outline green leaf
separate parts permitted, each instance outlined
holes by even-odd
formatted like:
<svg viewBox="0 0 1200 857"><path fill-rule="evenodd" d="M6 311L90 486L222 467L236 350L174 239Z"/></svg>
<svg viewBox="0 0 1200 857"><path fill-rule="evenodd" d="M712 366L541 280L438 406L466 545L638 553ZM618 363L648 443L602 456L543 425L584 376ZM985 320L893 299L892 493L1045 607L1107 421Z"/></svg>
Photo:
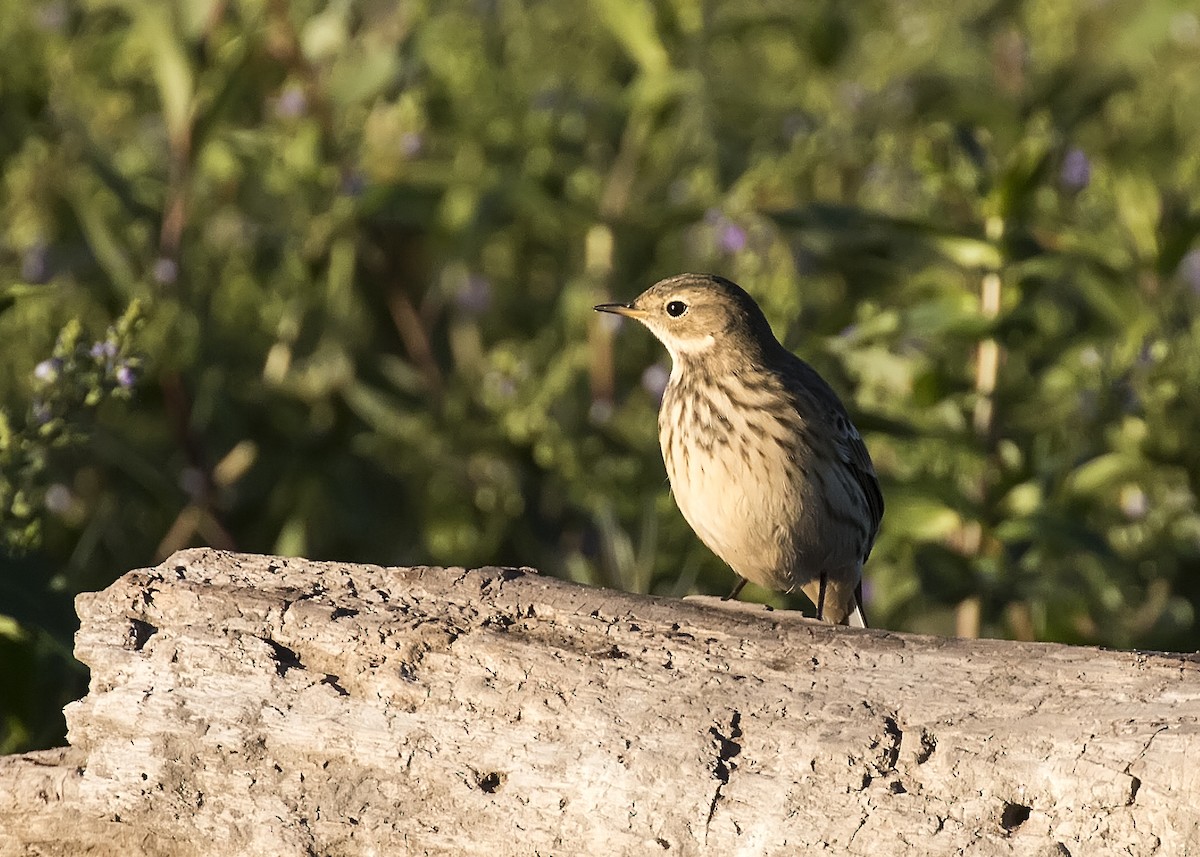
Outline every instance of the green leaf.
<svg viewBox="0 0 1200 857"><path fill-rule="evenodd" d="M1074 470L1070 475L1067 483L1069 490L1078 495L1088 495L1097 493L1110 487L1116 483L1124 480L1137 471L1138 462L1126 454L1113 452L1097 456Z"/></svg>

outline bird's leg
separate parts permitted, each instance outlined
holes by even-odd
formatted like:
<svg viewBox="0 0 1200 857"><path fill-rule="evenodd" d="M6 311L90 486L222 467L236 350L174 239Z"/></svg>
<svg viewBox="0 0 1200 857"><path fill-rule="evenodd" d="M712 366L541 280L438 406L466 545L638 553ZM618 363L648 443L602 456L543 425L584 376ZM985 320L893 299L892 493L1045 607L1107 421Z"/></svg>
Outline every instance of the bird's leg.
<svg viewBox="0 0 1200 857"><path fill-rule="evenodd" d="M824 610L828 580L826 572L821 572L819 579L819 592L816 607L816 618L824 622Z"/></svg>
<svg viewBox="0 0 1200 857"><path fill-rule="evenodd" d="M735 599L748 581L745 578L738 576L738 580L733 589L729 594L722 599L724 601Z"/></svg>

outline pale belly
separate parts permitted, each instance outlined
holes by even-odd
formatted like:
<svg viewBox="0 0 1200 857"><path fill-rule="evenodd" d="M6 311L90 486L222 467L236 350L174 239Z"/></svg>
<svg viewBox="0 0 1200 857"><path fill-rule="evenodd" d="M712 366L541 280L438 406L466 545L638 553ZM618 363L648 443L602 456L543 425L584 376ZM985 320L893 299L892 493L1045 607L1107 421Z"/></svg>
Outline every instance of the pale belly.
<svg viewBox="0 0 1200 857"><path fill-rule="evenodd" d="M727 442L689 442L686 452L663 453L674 497L683 515L702 541L738 574L756 584L775 590L794 590L820 575L822 561L812 562L801 556L805 541L805 487L796 467L779 444L767 438L765 443L746 434L743 426L732 426Z"/></svg>
<svg viewBox="0 0 1200 857"><path fill-rule="evenodd" d="M788 548L789 537L783 498L787 494L776 485L758 484L748 486L745 480L731 482L727 476L716 477L716 473L725 470L718 457L704 465L695 461L687 472L676 472L671 478L674 497L684 517L704 543L744 578L771 589L790 589L797 581L792 580L792 552Z"/></svg>

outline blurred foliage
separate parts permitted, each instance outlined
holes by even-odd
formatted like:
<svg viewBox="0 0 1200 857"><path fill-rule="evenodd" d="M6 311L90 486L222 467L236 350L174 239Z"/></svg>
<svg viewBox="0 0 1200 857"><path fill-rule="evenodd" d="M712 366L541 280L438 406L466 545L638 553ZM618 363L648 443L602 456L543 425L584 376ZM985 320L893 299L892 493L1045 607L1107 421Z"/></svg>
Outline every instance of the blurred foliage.
<svg viewBox="0 0 1200 857"><path fill-rule="evenodd" d="M7 0L0 9L0 438L0 752L60 741L62 703L82 693L85 671L70 659L71 597L190 544L393 564L527 564L575 580L655 593L724 592L732 577L689 531L668 497L653 421L667 356L644 330L614 328L589 308L682 270L717 270L755 293L781 336L842 390L875 456L889 506L868 573L868 615L882 627L1180 649L1200 646L1200 444L1200 74L1200 14L1187 0L812 3L615 0L295 0Z"/></svg>

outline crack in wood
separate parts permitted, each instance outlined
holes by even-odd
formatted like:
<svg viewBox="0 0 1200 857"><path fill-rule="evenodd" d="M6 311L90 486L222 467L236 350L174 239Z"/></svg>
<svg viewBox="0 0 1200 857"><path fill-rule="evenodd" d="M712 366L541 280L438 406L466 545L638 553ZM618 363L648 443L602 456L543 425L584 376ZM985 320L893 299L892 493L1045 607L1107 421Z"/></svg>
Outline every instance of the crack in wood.
<svg viewBox="0 0 1200 857"><path fill-rule="evenodd" d="M1141 778L1131 773L1132 767L1143 759L1147 754L1152 744L1159 735L1168 730L1168 725L1162 723L1147 739L1142 749L1137 756L1126 765L1122 772L1130 778L1130 788L1125 806L1133 805L1142 786L1143 782Z"/></svg>
<svg viewBox="0 0 1200 857"><path fill-rule="evenodd" d="M920 734L920 747L915 756L915 760L918 765L925 764L933 755L937 747L937 737L922 726Z"/></svg>
<svg viewBox="0 0 1200 857"><path fill-rule="evenodd" d="M267 644L271 651L271 657L274 662L277 675L284 678L290 669L305 669L298 654L292 649L279 643L267 636L257 636L261 641Z"/></svg>
<svg viewBox="0 0 1200 857"><path fill-rule="evenodd" d="M853 846L855 840L859 834L865 827L870 816L868 812L863 812L859 820L856 828L851 835L847 843L847 849Z"/></svg>
<svg viewBox="0 0 1200 857"><path fill-rule="evenodd" d="M895 770L899 756L904 734L898 723L895 714L884 717L884 729L888 742L883 747L884 772Z"/></svg>
<svg viewBox="0 0 1200 857"><path fill-rule="evenodd" d="M716 740L717 756L714 762L712 773L717 782L710 804L705 825L705 837L707 841L708 831L724 789L731 779L732 773L739 766L733 761L742 751L742 745L736 740L744 736L741 727L741 713L733 709L728 726L728 736L721 734L721 724L715 724L709 728L709 732Z"/></svg>

